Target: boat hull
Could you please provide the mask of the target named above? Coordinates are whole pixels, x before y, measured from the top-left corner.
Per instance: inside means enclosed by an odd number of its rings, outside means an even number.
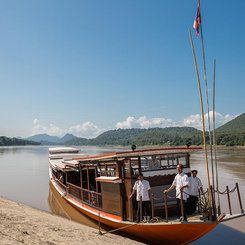
[[[58,193],[55,194],[61,195],[66,202],[72,206],[79,212],[85,215],[98,222],[98,227],[100,223],[112,228],[110,230],[116,229],[144,240],[148,241],[152,244],[187,244],[201,237],[213,229],[217,224],[216,222],[176,222],[144,223],[134,223],[121,221],[119,217],[111,214],[105,213],[93,208],[78,201],[71,196],[65,195],[63,191],[56,182],[57,181],[51,179],[50,184],[55,188],[51,188]]]

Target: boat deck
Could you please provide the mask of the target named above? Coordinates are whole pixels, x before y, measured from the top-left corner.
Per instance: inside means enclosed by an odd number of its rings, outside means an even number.
[[[172,216],[168,218],[168,220],[165,219],[160,217],[153,217],[155,218],[148,220],[150,221],[144,220],[143,220],[137,224],[152,224],[152,225],[161,223],[168,224],[182,224],[182,223],[186,224],[206,223],[210,223],[214,222],[205,218],[205,220],[202,215],[196,214],[194,215],[190,215],[187,217],[187,221],[180,221],[180,219],[176,216]],[[122,221],[122,223],[128,224],[132,224],[132,222],[128,221]]]

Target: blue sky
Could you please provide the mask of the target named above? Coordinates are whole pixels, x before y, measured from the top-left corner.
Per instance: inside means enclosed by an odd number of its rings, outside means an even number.
[[[201,60],[201,46],[200,37],[196,38],[192,27],[198,0],[102,0],[74,0],[70,1],[62,0],[21,0],[0,0],[0,92],[1,100],[0,135],[25,137],[40,133],[61,136],[67,133],[89,138],[96,136],[105,130],[136,127],[141,128],[179,126],[193,126],[200,129],[200,108],[196,78],[189,39],[188,29],[192,31],[201,77],[203,83],[203,72]],[[202,0],[201,5],[202,23],[205,45],[210,109],[212,109],[213,62],[216,58],[216,121],[218,126],[244,112],[245,98],[245,47],[244,18],[245,0]]]

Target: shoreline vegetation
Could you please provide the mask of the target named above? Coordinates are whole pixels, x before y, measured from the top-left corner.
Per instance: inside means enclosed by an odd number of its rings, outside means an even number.
[[[36,209],[26,205],[22,204],[0,197],[0,244],[16,245],[17,244],[26,244],[30,245],[37,244],[60,245],[95,244],[109,244],[113,242],[120,243],[120,245],[141,244],[145,244],[126,237],[110,233],[104,235],[100,235],[98,230],[90,227],[44,211]]]

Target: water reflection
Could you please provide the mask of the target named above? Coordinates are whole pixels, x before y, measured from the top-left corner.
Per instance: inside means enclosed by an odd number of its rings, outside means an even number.
[[[51,183],[49,185],[49,194],[48,201],[49,207],[52,213],[62,216],[66,218],[74,221],[79,222],[86,225],[94,228],[98,228],[98,222],[96,222],[79,212],[69,204],[66,201],[55,189]]]

